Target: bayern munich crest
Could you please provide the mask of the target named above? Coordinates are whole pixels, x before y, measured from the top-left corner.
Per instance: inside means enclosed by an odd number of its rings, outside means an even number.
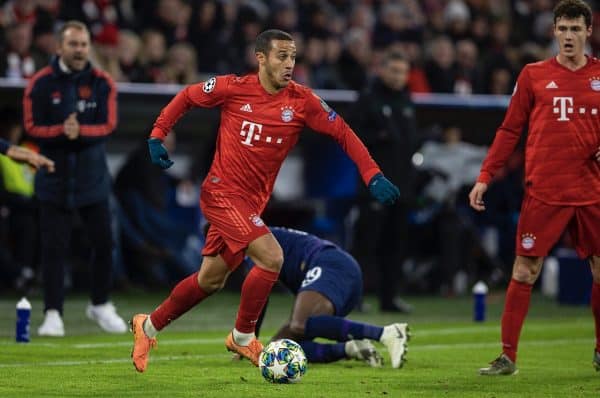
[[[256,214],[252,214],[250,217],[251,222],[256,226],[259,227],[261,227],[265,225],[262,219],[257,215]]]
[[[532,234],[530,233],[526,233],[521,236],[521,245],[525,250],[529,250],[533,248],[535,244],[536,237]]]
[[[600,91],[600,79],[596,78],[592,78],[590,81],[590,86],[592,90],[596,91]]]
[[[293,119],[294,113],[292,108],[288,106],[282,108],[281,117],[282,120],[287,123],[288,122],[289,122]]]

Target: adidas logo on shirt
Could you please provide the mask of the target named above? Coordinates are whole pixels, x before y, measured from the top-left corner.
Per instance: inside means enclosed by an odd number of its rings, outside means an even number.
[[[557,84],[553,81],[551,81],[551,82],[547,84],[545,88],[548,89],[556,89],[558,88]]]
[[[250,104],[247,104],[243,105],[240,109],[241,111],[248,112],[252,112],[252,108],[251,108]]]

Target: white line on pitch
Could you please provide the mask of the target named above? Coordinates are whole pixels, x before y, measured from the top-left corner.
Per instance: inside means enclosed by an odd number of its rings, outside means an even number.
[[[81,361],[56,361],[28,363],[0,364],[0,368],[30,367],[49,366],[72,366],[104,364],[127,363],[131,362],[131,358],[114,358],[110,359],[104,359]],[[483,342],[481,343],[438,344],[433,344],[410,346],[411,353],[417,352],[423,350],[460,349],[470,349],[499,347],[500,342]],[[564,345],[583,344],[593,344],[593,339],[564,339],[540,341],[525,341],[521,342],[521,347],[534,346]],[[154,355],[151,361],[171,361],[210,358],[228,357],[230,354],[225,353],[223,354],[187,355],[183,356],[167,356]]]

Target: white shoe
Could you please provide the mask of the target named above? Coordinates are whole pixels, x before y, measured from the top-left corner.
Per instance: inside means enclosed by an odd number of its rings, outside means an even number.
[[[345,351],[347,356],[352,359],[361,360],[366,362],[369,366],[374,367],[382,367],[383,363],[383,359],[374,346],[368,339],[364,339],[362,340],[350,340],[345,343]]]
[[[391,359],[391,364],[393,368],[401,368],[405,361],[405,356],[407,352],[407,342],[410,337],[408,323],[395,323],[384,327],[380,340],[387,348]]]
[[[128,329],[124,320],[117,314],[114,305],[110,302],[98,305],[88,305],[86,312],[88,318],[97,322],[100,327],[105,331],[111,333],[125,333]]]
[[[42,324],[38,329],[38,335],[42,336],[63,337],[65,334],[63,321],[58,310],[50,309],[46,311],[44,320]]]

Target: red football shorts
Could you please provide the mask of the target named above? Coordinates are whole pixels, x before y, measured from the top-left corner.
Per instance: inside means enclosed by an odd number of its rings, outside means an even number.
[[[253,240],[270,232],[269,228],[265,225],[257,211],[252,205],[239,196],[214,192],[201,191],[200,204],[203,213],[210,225],[206,238],[206,242],[201,255],[210,256],[221,255],[230,269],[234,270],[244,259],[246,249]]]
[[[566,229],[580,258],[586,258],[592,255],[600,255],[600,203],[583,206],[563,206],[549,205],[531,196],[526,194],[523,200],[517,231],[516,242],[516,255],[538,257],[547,255],[552,247],[557,243]]]

